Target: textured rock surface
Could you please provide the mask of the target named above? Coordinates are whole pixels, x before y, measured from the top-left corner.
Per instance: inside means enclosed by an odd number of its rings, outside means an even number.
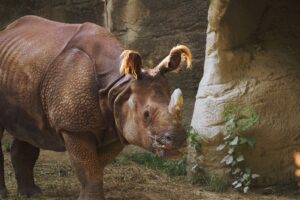
[[[96,23],[101,25],[104,24],[104,10],[105,3],[101,0],[51,0],[53,1],[45,0],[30,0],[26,1],[14,0],[2,0],[0,3],[0,28],[6,26],[10,22],[21,16],[30,14],[44,17],[50,19],[63,22],[76,23],[80,23],[88,21]]]
[[[45,0],[31,0],[27,1],[9,0],[4,0],[0,2],[0,29],[7,25],[8,23],[21,16],[31,14],[42,16],[51,19],[64,22],[79,23],[89,21],[105,26],[120,39],[126,48],[133,49],[140,52],[143,57],[145,67],[154,67],[163,58],[168,55],[170,49],[178,44],[184,44],[191,48],[194,58],[192,70],[170,75],[171,81],[171,85],[183,89],[185,101],[184,115],[185,123],[190,124],[198,84],[203,72],[203,67],[207,21],[208,0],[150,0],[55,0],[51,1]]]
[[[258,180],[258,184],[265,185],[291,183],[294,179],[293,151],[300,150],[300,31],[300,3],[296,0],[288,0],[284,1],[276,0],[212,0],[209,9],[209,18],[204,74],[199,86],[192,123],[193,127],[203,136],[208,138],[208,142],[203,145],[203,158],[197,163],[205,168],[210,174],[223,172],[220,162],[222,155],[215,150],[223,135],[222,130],[224,124],[222,116],[225,105],[250,106],[259,114],[260,120],[256,127],[247,134],[256,136],[257,143],[255,149],[246,152],[246,161],[253,171],[263,176]],[[195,152],[190,156],[191,160],[198,156]]]

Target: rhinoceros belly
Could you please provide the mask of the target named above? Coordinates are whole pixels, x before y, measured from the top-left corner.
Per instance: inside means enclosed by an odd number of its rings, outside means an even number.
[[[25,105],[19,105],[15,99],[14,96],[4,93],[0,89],[0,125],[8,131],[12,135],[16,138],[20,140],[25,141],[39,148],[58,151],[64,151],[65,149],[63,140],[58,133],[54,130],[48,127],[46,119],[41,113],[43,113],[42,111],[36,112],[33,115],[31,109]]]
[[[54,132],[50,130],[37,130],[39,129],[34,130],[30,129],[30,131],[28,128],[18,124],[13,124],[15,125],[10,125],[6,127],[6,129],[11,135],[20,140],[25,141],[31,144],[36,147],[41,148],[39,149],[51,150],[60,152],[65,151],[65,147],[63,139],[57,134]]]

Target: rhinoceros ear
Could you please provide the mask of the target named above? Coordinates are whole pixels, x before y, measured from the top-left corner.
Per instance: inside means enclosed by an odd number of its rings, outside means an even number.
[[[160,73],[164,73],[175,70],[180,68],[181,64],[185,61],[187,62],[187,68],[189,68],[191,67],[192,55],[189,48],[183,45],[179,45],[177,46],[172,48],[168,56],[161,61],[161,62],[158,66],[154,68],[154,70]]]
[[[120,69],[120,73],[125,75],[130,74],[136,79],[138,79],[141,73],[142,63],[141,57],[138,52],[137,52],[130,50],[125,50],[121,55],[121,60],[122,58]]]

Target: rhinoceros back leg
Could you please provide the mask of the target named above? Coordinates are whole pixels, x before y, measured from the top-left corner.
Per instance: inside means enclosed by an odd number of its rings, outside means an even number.
[[[21,141],[17,139],[14,139],[11,149],[11,158],[14,170],[15,170],[15,176],[17,181],[18,193],[25,196],[29,197],[39,193],[41,193],[41,191],[39,187],[35,185],[34,180],[34,166],[39,155],[40,150],[37,148],[26,142]]]
[[[0,148],[0,197],[5,198],[7,195],[7,190],[5,185],[4,170],[4,160],[2,148]],[[0,129],[0,147],[2,146],[1,142],[3,135],[4,130],[1,126]]]
[[[103,171],[104,165],[100,162],[97,151],[97,146],[95,140],[87,134],[81,134],[63,133],[64,141],[65,139],[66,148],[69,154],[72,165],[81,184],[81,188],[80,195],[78,200],[104,200],[103,187]]]

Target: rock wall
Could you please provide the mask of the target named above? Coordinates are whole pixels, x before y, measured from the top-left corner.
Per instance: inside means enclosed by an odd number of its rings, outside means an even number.
[[[196,163],[211,174],[217,173],[222,175],[223,171],[220,161],[223,155],[215,150],[223,137],[224,122],[222,118],[222,114],[226,105],[234,105],[242,107],[250,106],[259,114],[260,120],[256,127],[246,134],[255,136],[257,142],[255,149],[245,152],[247,164],[257,173],[261,175],[257,183],[261,185],[284,184],[294,182],[294,175],[293,152],[300,149],[300,27],[300,2],[296,0],[226,0],[222,1],[212,0],[209,7],[206,54],[203,78],[200,82],[192,121],[192,125],[208,142],[203,145],[202,158],[198,160],[193,159],[201,156],[194,152],[190,156],[190,163]]]
[[[178,44],[184,44],[191,48],[194,58],[192,70],[169,75],[173,89],[179,87],[183,90],[185,101],[184,114],[185,124],[190,124],[198,84],[203,72],[203,68],[207,22],[207,18],[208,0],[163,0],[154,0],[150,1],[144,0],[56,0],[52,1],[44,0],[31,0],[27,1],[11,0],[4,0],[0,2],[0,29],[6,26],[8,23],[21,16],[30,14],[42,16],[54,20],[72,23],[79,23],[89,21],[104,26],[119,38],[126,48],[135,50],[141,52],[145,67],[153,67],[168,54],[171,48]]]
[[[24,1],[18,0],[2,0],[0,3],[0,28],[5,26],[12,21],[22,16],[27,15],[36,15],[44,17],[50,19],[63,22],[74,23],[80,23],[88,21],[96,23],[101,25],[104,24],[104,10],[105,2],[101,0],[44,0],[28,0]]]

